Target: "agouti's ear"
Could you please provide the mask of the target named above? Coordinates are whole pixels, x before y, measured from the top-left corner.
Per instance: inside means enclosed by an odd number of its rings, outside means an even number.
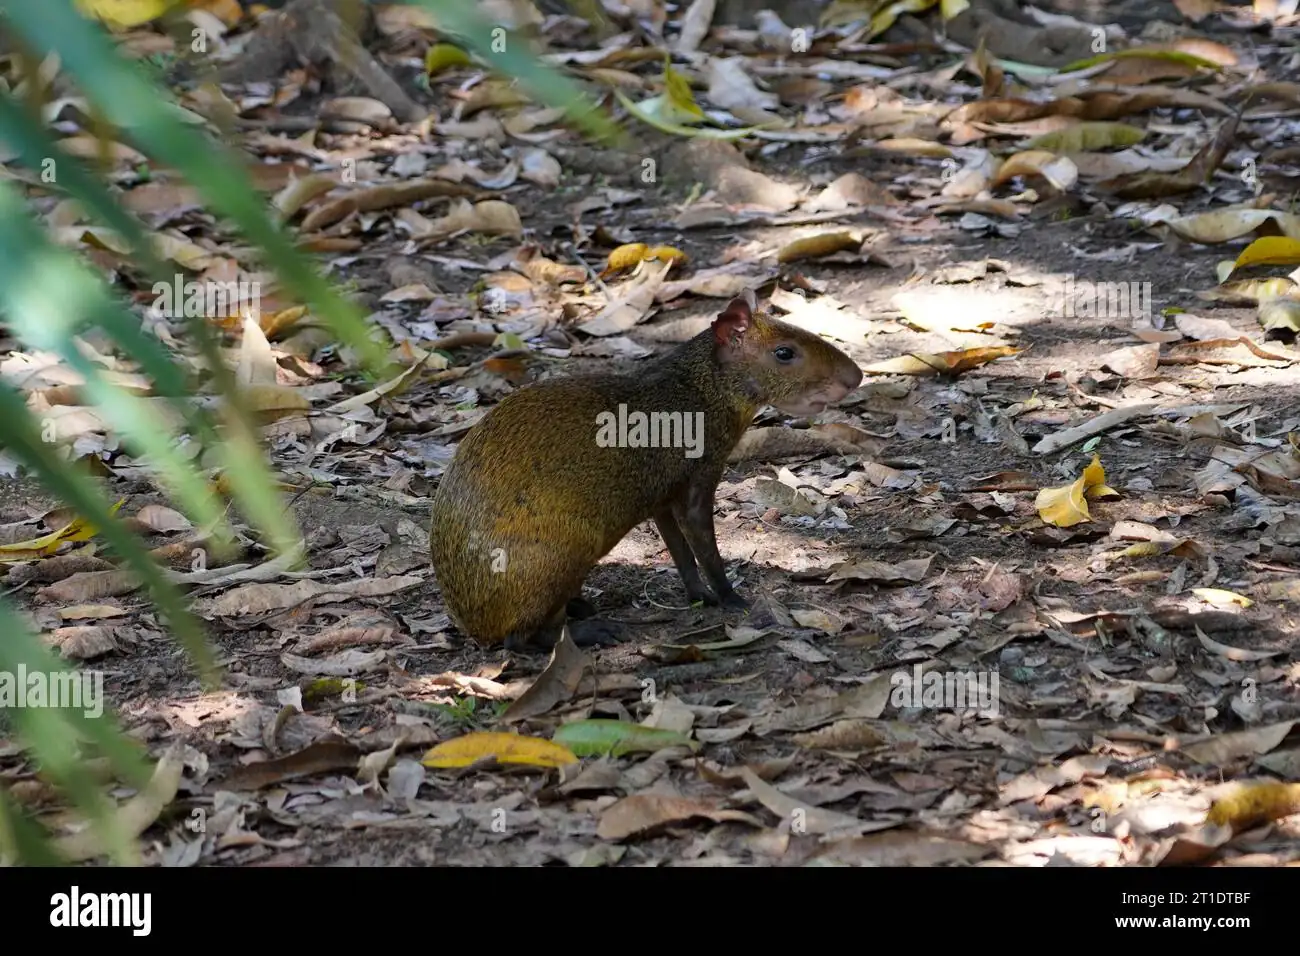
[[[735,297],[716,318],[712,324],[716,346],[729,348],[741,337],[751,324],[753,308],[752,301],[753,294],[751,290],[747,297]]]

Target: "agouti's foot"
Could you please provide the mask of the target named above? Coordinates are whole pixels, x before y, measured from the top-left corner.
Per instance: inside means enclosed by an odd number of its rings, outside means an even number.
[[[719,602],[723,608],[733,610],[748,610],[751,606],[749,601],[748,601],[738,593],[734,591],[728,591]]]
[[[618,644],[627,638],[626,628],[621,624],[597,618],[567,621],[571,640],[579,648]],[[561,633],[561,627],[550,627],[531,635],[510,634],[502,644],[508,652],[529,655],[551,652],[558,641]]]
[[[615,622],[593,618],[589,619],[569,622],[570,637],[578,647],[607,646],[622,643],[628,636],[624,626]]]

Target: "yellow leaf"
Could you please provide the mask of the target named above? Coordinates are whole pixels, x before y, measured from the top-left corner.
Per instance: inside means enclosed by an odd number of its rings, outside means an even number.
[[[864,39],[868,41],[885,32],[892,26],[899,16],[905,13],[920,13],[934,6],[938,0],[897,0],[873,15],[868,33]]]
[[[970,5],[968,0],[940,0],[941,17],[946,21],[953,19],[961,13],[968,9]]]
[[[688,116],[703,120],[704,113],[694,100],[689,82],[683,74],[675,70],[671,66],[670,60],[666,56],[663,77],[665,85],[665,92],[668,104],[675,110]]]
[[[77,0],[77,6],[84,14],[117,27],[134,27],[155,21],[180,0]]]
[[[1034,503],[1040,517],[1045,523],[1060,527],[1069,527],[1084,521],[1091,520],[1084,494],[1084,478],[1080,478],[1070,485],[1040,490]]]
[[[472,61],[466,52],[457,46],[450,44],[435,44],[428,49],[425,58],[425,68],[427,73],[432,76],[450,68],[471,65]]]
[[[1105,481],[1105,474],[1104,469],[1100,462],[1098,455],[1094,455],[1092,462],[1083,470],[1082,477],[1085,483],[1085,488],[1089,488],[1095,485],[1102,485]]]
[[[671,246],[664,245],[650,248],[645,258],[666,262],[671,261],[679,265],[684,265],[688,260],[688,256],[683,252]]]
[[[672,109],[667,103],[666,94],[643,101],[639,104],[632,101],[617,88],[611,90],[622,106],[632,115],[643,122],[663,132],[687,138],[699,138],[723,140],[737,140],[750,135],[757,130],[768,128],[777,124],[769,123],[736,129],[726,128],[700,128],[688,126],[667,119],[661,114],[667,109]]]
[[[1196,597],[1213,605],[1220,606],[1237,605],[1244,608],[1250,607],[1255,602],[1244,596],[1230,591],[1213,588],[1195,588],[1191,591]]]
[[[859,249],[862,244],[862,239],[848,232],[822,233],[794,240],[785,245],[778,253],[778,262],[785,263],[830,255],[843,251],[853,251]]]
[[[578,762],[578,758],[568,749],[549,740],[510,733],[483,732],[473,733],[444,742],[426,752],[422,759],[423,766],[440,769],[466,767],[480,760],[491,757],[499,763],[520,764],[550,768],[557,768]]]
[[[633,268],[644,260],[650,257],[650,247],[644,243],[633,243],[619,246],[610,253],[602,276]]]
[[[1147,541],[1145,542],[1139,542],[1132,545],[1120,552],[1120,557],[1148,557],[1164,553],[1160,544],[1156,542]]]
[[[1118,496],[1117,492],[1105,485],[1105,473],[1098,456],[1094,455],[1093,460],[1084,469],[1080,477],[1072,485],[1041,489],[1034,503],[1040,517],[1045,523],[1061,527],[1068,527],[1081,522],[1091,520],[1086,499],[1091,497]]]
[[[1233,271],[1249,266],[1262,265],[1291,265],[1300,264],[1300,240],[1284,236],[1267,236],[1255,240],[1243,250],[1234,263]]]
[[[98,529],[85,518],[77,517],[61,528],[40,537],[10,544],[0,545],[0,556],[7,554],[16,555],[6,560],[26,560],[40,554],[49,555],[54,553],[62,543],[88,540],[98,533]],[[121,499],[110,510],[115,515],[127,499]],[[0,557],[0,563],[7,559]]]
[[[1272,781],[1252,782],[1232,784],[1227,795],[1214,801],[1207,815],[1207,821],[1213,824],[1230,826],[1237,832],[1259,823],[1275,820],[1300,811],[1300,784]]]

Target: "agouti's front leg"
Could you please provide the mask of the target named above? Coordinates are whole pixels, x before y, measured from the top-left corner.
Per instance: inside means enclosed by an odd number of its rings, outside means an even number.
[[[748,608],[750,604],[734,590],[727,578],[723,561],[717,549],[713,515],[714,497],[717,481],[700,481],[689,487],[686,494],[684,506],[679,512],[680,517],[679,526],[682,532],[719,603],[724,607],[738,609]]]
[[[708,589],[700,575],[695,556],[684,534],[672,506],[664,506],[653,513],[653,520],[673,559],[691,603],[699,601],[709,605],[715,605],[719,602]]]

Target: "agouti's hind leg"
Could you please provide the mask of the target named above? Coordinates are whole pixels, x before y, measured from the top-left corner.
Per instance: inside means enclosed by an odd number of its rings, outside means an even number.
[[[691,602],[699,601],[709,605],[719,604],[717,598],[709,591],[699,573],[695,556],[683,533],[680,524],[671,507],[666,506],[653,512],[653,520],[673,559]]]
[[[717,549],[713,516],[714,493],[716,489],[716,483],[700,482],[690,487],[687,492],[684,509],[679,512],[679,527],[718,600],[723,607],[737,609],[749,608],[749,603],[734,590],[726,576],[724,563]]]

